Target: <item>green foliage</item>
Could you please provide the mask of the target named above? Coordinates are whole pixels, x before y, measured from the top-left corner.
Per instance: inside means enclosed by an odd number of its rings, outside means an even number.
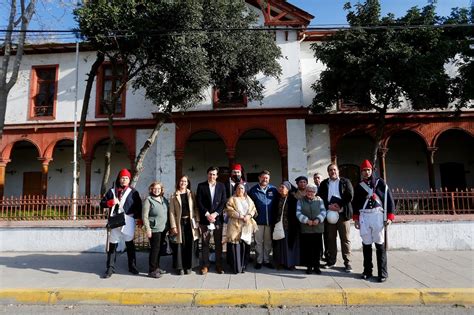
[[[348,10],[347,19],[350,25],[350,29],[338,31],[325,42],[313,44],[312,48],[316,58],[322,61],[327,67],[321,74],[320,79],[311,86],[317,92],[311,108],[316,112],[323,112],[333,108],[334,103],[340,100],[360,104],[365,107],[383,113],[389,108],[400,107],[404,98],[410,101],[411,107],[416,110],[435,108],[446,108],[450,102],[459,97],[466,89],[466,85],[473,84],[467,80],[462,81],[458,79],[472,71],[466,58],[461,56],[467,66],[463,66],[457,79],[450,78],[445,71],[445,65],[459,55],[469,51],[465,31],[472,32],[473,28],[447,28],[435,27],[444,23],[461,24],[467,19],[466,11],[455,10],[450,18],[440,18],[435,13],[435,1],[421,9],[417,7],[410,8],[403,17],[395,19],[393,13],[381,18],[379,1],[369,0],[356,4],[354,10],[348,2],[344,8]],[[459,101],[458,105],[462,106],[466,104]],[[456,88],[454,82],[458,82]]]
[[[217,1],[213,0],[179,1],[111,0],[98,0],[87,2],[75,12],[81,33],[97,50],[102,51],[111,59],[127,64],[128,78],[135,89],[143,88],[147,97],[163,111],[169,113],[172,108],[187,109],[203,98],[203,91],[210,86],[224,86],[229,79],[235,80],[241,90],[245,92],[250,100],[262,98],[263,85],[254,78],[259,73],[276,77],[282,72],[277,61],[281,54],[270,33],[244,30],[256,26],[257,16],[247,9],[244,1]]]

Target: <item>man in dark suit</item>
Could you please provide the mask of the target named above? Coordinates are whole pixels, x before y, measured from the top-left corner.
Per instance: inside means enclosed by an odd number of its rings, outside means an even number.
[[[335,267],[337,255],[337,234],[339,234],[341,245],[341,250],[344,262],[346,272],[352,272],[352,268],[350,262],[351,254],[350,231],[350,223],[353,213],[351,202],[354,194],[354,190],[350,180],[339,176],[339,172],[338,167],[335,163],[331,163],[327,169],[329,178],[322,181],[319,187],[318,195],[323,199],[328,215],[330,211],[336,211],[339,215],[338,221],[334,224],[325,221],[325,231],[327,231],[327,243],[328,251],[326,268],[330,268]]]
[[[223,183],[217,182],[218,171],[218,167],[212,166],[207,169],[207,176],[208,180],[198,184],[196,196],[197,203],[200,216],[200,227],[202,235],[202,253],[203,265],[200,272],[204,275],[209,271],[209,244],[211,233],[213,233],[215,245],[216,265],[216,271],[220,274],[224,273],[222,262],[222,238],[223,216],[223,212],[226,202],[225,187]]]

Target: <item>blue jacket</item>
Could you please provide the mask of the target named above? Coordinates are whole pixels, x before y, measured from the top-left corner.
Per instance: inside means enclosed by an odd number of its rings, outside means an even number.
[[[275,186],[269,184],[267,187],[265,193],[258,184],[251,188],[248,194],[251,198],[255,204],[258,214],[256,218],[257,225],[270,225],[273,221],[272,215],[272,211],[274,204],[278,199],[278,192]]]

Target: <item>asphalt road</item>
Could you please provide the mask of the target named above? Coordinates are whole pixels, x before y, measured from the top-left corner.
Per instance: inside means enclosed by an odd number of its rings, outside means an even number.
[[[91,314],[95,315],[100,314],[112,314],[116,315],[136,313],[143,314],[175,314],[180,315],[184,314],[188,315],[201,314],[211,315],[256,314],[323,314],[327,315],[334,314],[356,314],[373,315],[426,314],[473,314],[474,309],[470,307],[458,306],[417,306],[413,307],[409,306],[359,306],[345,307],[327,306],[323,307],[269,308],[249,308],[245,307],[241,308],[233,307],[170,307],[148,306],[84,305],[11,305],[0,305],[0,314],[33,314],[37,315],[44,314]]]

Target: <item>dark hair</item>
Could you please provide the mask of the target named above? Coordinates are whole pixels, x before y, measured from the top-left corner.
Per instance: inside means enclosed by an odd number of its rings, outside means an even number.
[[[191,190],[191,182],[188,176],[186,175],[182,175],[179,179],[176,184],[176,190],[179,190],[180,187],[179,186],[181,179],[185,177],[187,179],[188,183],[187,189]]]
[[[259,174],[259,176],[265,175],[269,175],[270,176],[271,175],[270,171],[266,170],[262,170]]]
[[[332,163],[327,166],[327,171],[329,171],[329,169],[331,166],[335,166],[339,171],[338,165],[336,163]]]
[[[209,171],[214,171],[214,170],[218,172],[219,172],[219,168],[216,166],[211,166],[207,169],[207,173],[211,172]]]

